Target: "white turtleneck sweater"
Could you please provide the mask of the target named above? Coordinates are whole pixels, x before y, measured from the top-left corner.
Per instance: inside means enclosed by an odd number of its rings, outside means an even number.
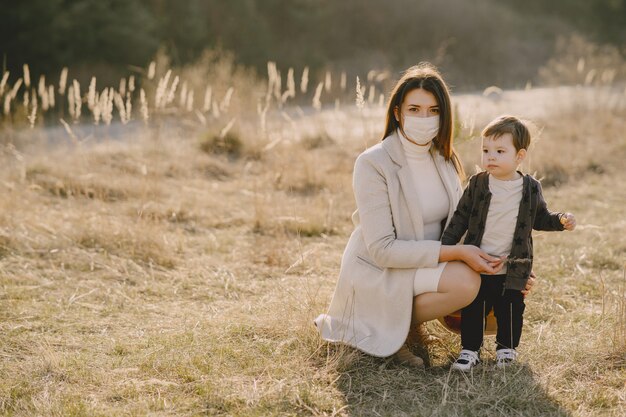
[[[440,240],[442,232],[442,222],[448,215],[450,202],[448,195],[434,163],[433,159],[429,152],[432,142],[426,146],[420,146],[409,142],[404,136],[398,131],[405,154],[420,205],[421,212],[424,224],[424,239],[429,240]]]
[[[513,238],[518,216],[520,203],[522,198],[523,177],[509,181],[502,181],[489,174],[489,189],[492,195],[486,220],[484,232],[480,247],[486,252],[494,256],[508,256],[511,250]],[[506,266],[498,274],[506,274]]]

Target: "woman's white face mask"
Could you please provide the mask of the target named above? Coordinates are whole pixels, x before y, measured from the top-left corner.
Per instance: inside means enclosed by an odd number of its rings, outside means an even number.
[[[437,136],[439,129],[439,116],[425,117],[409,116],[403,115],[404,122],[403,125],[403,130],[408,139],[420,145],[426,145]]]

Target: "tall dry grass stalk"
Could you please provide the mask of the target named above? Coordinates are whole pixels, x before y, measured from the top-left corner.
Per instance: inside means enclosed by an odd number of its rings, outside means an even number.
[[[187,94],[187,98],[185,108],[187,112],[192,112],[194,109],[194,91],[192,90]]]
[[[68,68],[64,67],[61,72],[59,82],[59,89],[58,91],[60,95],[64,95],[65,93],[67,82],[68,72]]]
[[[13,86],[10,93],[11,99],[14,100],[17,96],[17,94],[21,86],[23,81],[22,78],[19,78]]]
[[[156,74],[156,63],[157,62],[153,61],[149,64],[147,76],[148,80],[153,80]]]
[[[100,96],[100,103],[99,105],[102,119],[106,125],[110,125],[113,119],[113,107],[114,102],[115,92],[110,86],[109,88],[105,88]]]
[[[157,109],[163,109],[166,105],[168,89],[169,81],[169,77],[170,79],[172,72],[170,68],[163,77],[159,79],[154,101],[154,107]]]
[[[265,137],[267,136],[267,113],[269,109],[270,103],[269,101],[265,101],[263,105],[260,101],[257,104],[257,114],[259,118],[259,126],[262,136]]]
[[[29,89],[31,84],[30,71],[28,64],[24,64],[23,67],[23,73],[24,83],[26,88]]]
[[[34,89],[31,89],[31,108],[30,112],[28,116],[28,120],[31,128],[35,128],[34,127],[36,120],[37,113],[38,103],[37,95]]]
[[[315,110],[319,111],[322,109],[321,96],[324,85],[324,84],[325,83],[321,82],[317,85],[315,92],[312,102],[312,106]]]
[[[75,119],[75,100],[74,89],[73,85],[70,85],[67,90],[68,111],[72,119]]]
[[[126,95],[126,91],[127,81],[125,77],[124,77],[120,79],[119,84],[118,90],[119,94],[123,97]]]
[[[49,104],[50,108],[55,108],[56,101],[55,98],[55,90],[53,85],[51,83],[48,87],[48,96]]]
[[[130,90],[128,91],[126,95],[125,109],[126,111],[127,119],[130,120],[132,119],[132,105],[131,94]]]
[[[73,131],[70,126],[65,120],[61,118],[60,121],[60,122],[72,140],[72,141],[74,144],[78,144],[80,142],[78,138]]]
[[[82,97],[80,91],[80,85],[79,83],[75,78],[72,83],[73,89],[74,98],[74,102],[75,108],[73,113],[75,122],[76,122],[80,119],[82,110]]]
[[[142,116],[142,119],[145,124],[147,124],[149,120],[149,113],[148,104],[145,91],[142,87],[140,90],[140,112]]]
[[[293,68],[289,68],[287,78],[287,88],[281,97],[281,103],[284,105],[289,98],[294,98],[296,95],[296,89],[295,85],[294,72]]]
[[[5,116],[8,116],[10,114],[11,108],[11,101],[12,99],[10,94],[8,94],[4,97],[3,112]]]
[[[113,98],[116,109],[117,108],[122,124],[124,124],[128,123],[129,118],[128,118],[123,98],[122,97],[119,92],[114,92],[113,94]]]
[[[274,98],[279,104],[279,106],[283,104],[281,103],[282,81],[282,77],[280,71],[278,71],[275,65],[275,70],[273,88],[274,86],[273,93]]]
[[[221,113],[219,108],[219,104],[215,101],[213,101],[212,106],[212,115],[214,119],[219,119],[221,115]]]
[[[50,104],[48,94],[48,89],[46,86],[45,79],[45,75],[41,75],[39,79],[37,93],[38,94],[41,101],[42,112],[46,112],[50,107]]]
[[[301,76],[300,89],[304,95],[307,91],[309,79],[309,68],[310,67],[306,66],[304,68]]]
[[[368,95],[368,101],[369,105],[373,105],[374,103],[376,91],[375,85],[371,84],[373,85],[370,85]]]
[[[221,130],[219,136],[220,139],[224,139],[229,132],[233,127],[236,121],[236,118],[232,118]]]
[[[22,104],[25,112],[28,114],[28,110],[30,103],[30,95],[28,89],[26,89],[23,94]]]
[[[267,61],[268,82],[266,95],[265,98],[267,102],[271,99],[272,94],[274,90],[274,84],[276,81],[277,76],[277,72],[276,63],[271,61]]]
[[[171,85],[165,97],[165,103],[163,104],[163,108],[169,105],[174,102],[178,85],[180,81],[180,79],[178,75],[176,75],[173,80]]]
[[[179,100],[179,107],[181,107],[181,108],[185,106],[187,101],[187,92],[188,94],[187,87],[187,83],[188,82],[184,81],[181,88]]]
[[[361,85],[359,77],[357,75],[356,80],[356,104],[357,108],[361,110],[364,108],[365,102],[364,95],[365,87],[362,88]]]
[[[90,100],[91,102],[90,106],[95,125],[99,125],[102,116],[102,112],[103,104],[101,99],[105,96],[105,91],[103,91],[102,94],[94,92],[93,96]]]
[[[4,93],[10,73],[9,71],[5,71],[3,74],[2,78],[0,81],[0,95],[1,97]]]
[[[229,87],[219,105],[219,108],[220,112],[224,113],[228,112],[233,95],[234,91],[234,87]]]
[[[204,96],[203,106],[202,111],[206,113],[206,112],[210,111],[211,107],[212,99],[212,88],[209,84],[206,88]]]
[[[96,105],[97,100],[96,95],[96,77],[92,77],[89,84],[87,98],[88,109],[93,112]]]

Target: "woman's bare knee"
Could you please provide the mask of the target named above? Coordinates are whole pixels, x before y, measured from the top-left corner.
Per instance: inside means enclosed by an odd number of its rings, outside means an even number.
[[[479,274],[468,267],[467,267],[465,279],[463,280],[465,286],[464,291],[468,296],[470,303],[475,298],[479,291],[481,283],[481,279]]]
[[[478,293],[480,286],[480,275],[474,271],[465,264],[461,262],[449,262],[444,270],[440,284],[440,290],[443,292],[454,292],[464,299],[468,300],[468,304],[475,298]]]
[[[480,287],[480,276],[477,274],[472,274],[470,279],[466,280],[466,285],[462,293],[464,297],[464,301],[466,305],[469,305],[476,297],[479,291]]]

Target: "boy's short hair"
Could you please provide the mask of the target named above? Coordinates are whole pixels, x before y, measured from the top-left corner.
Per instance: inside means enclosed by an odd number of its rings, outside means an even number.
[[[526,149],[530,146],[531,138],[530,133],[526,125],[517,117],[508,115],[504,115],[492,120],[484,129],[481,134],[483,138],[489,137],[498,138],[504,134],[509,133],[512,135],[514,145],[517,151],[522,149]]]

